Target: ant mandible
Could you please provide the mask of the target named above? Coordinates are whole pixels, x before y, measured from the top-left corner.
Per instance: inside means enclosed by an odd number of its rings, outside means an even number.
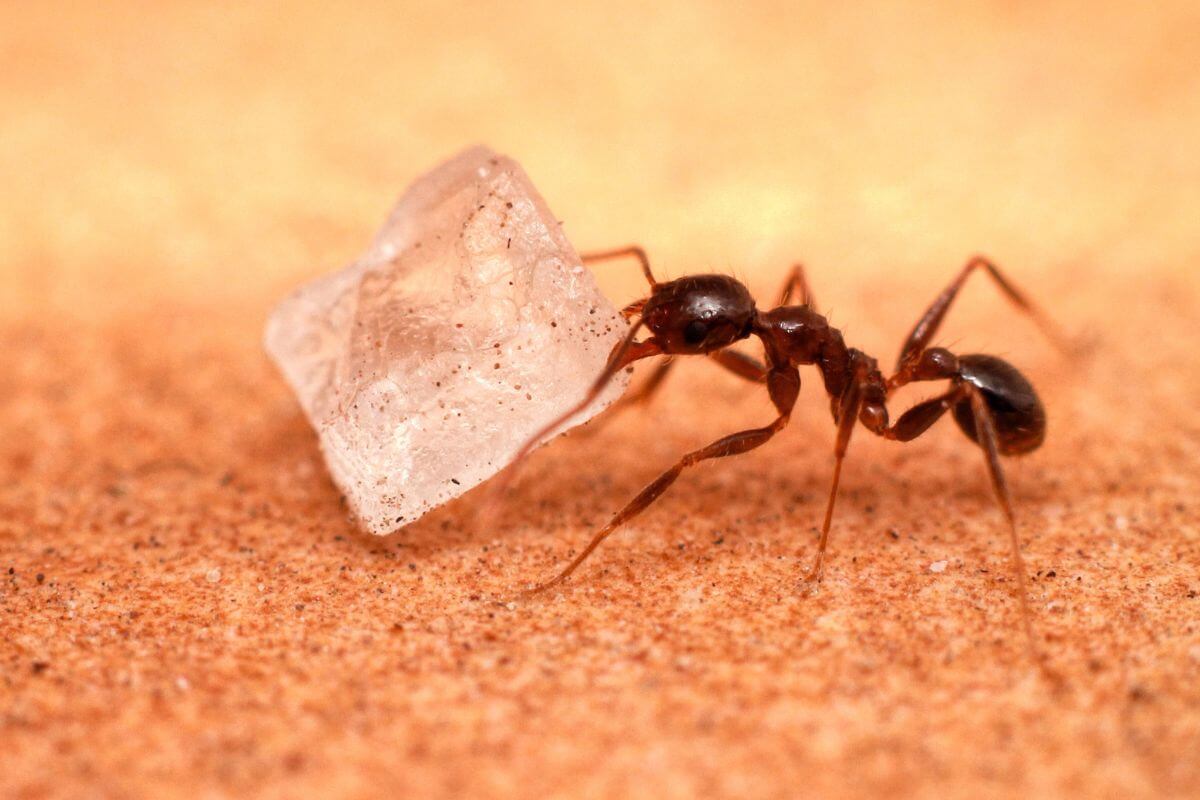
[[[829,396],[836,431],[833,474],[815,559],[806,579],[811,586],[821,579],[842,466],[856,422],[872,433],[900,443],[916,439],[949,411],[962,431],[982,449],[995,496],[1007,523],[1023,628],[1031,654],[1037,656],[1029,606],[1027,582],[1010,494],[999,459],[1035,451],[1044,438],[1047,417],[1032,384],[1015,368],[996,356],[976,354],[958,356],[943,348],[929,346],[965,281],[974,271],[985,270],[1008,300],[1034,320],[1057,344],[1065,341],[1049,319],[986,258],[973,257],[919,319],[903,345],[894,373],[885,379],[874,358],[845,344],[842,334],[817,312],[802,266],[793,266],[775,308],[760,312],[748,289],[733,277],[717,274],[694,275],[659,283],[642,248],[633,246],[583,255],[585,264],[623,257],[637,258],[650,288],[649,296],[629,304],[621,313],[632,325],[583,399],[536,434],[518,451],[512,467],[493,489],[497,495],[522,460],[551,432],[592,403],[617,373],[637,361],[654,356],[668,357],[646,381],[637,399],[643,400],[661,384],[676,355],[705,355],[739,377],[765,385],[778,415],[770,424],[733,433],[683,456],[621,509],[559,574],[529,591],[539,593],[566,580],[606,538],[660,497],[686,469],[704,461],[741,454],[762,446],[787,426],[800,390],[799,366],[816,366]],[[949,380],[949,388],[940,395],[912,406],[891,424],[886,404],[893,391],[911,382]],[[754,335],[764,347],[765,364],[726,348]],[[651,335],[637,340],[643,327]]]

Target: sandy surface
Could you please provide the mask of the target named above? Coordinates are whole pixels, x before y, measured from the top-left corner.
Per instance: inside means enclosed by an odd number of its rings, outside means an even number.
[[[912,12],[888,4],[842,13],[765,4],[752,12],[615,6],[449,16],[360,5],[355,13],[262,3],[243,9],[123,4],[121,12],[47,4],[9,6],[0,33],[0,775],[2,796],[610,796],[1197,796],[1200,792],[1200,490],[1196,310],[1200,294],[1200,16],[1187,2],[1136,15],[1087,3]],[[1016,362],[1041,388],[1051,419],[1046,447],[1009,467],[1030,571],[1037,632],[1064,684],[1056,690],[1023,656],[1002,528],[975,451],[950,423],[908,446],[855,438],[824,588],[805,598],[797,581],[812,552],[831,461],[832,428],[816,376],[809,373],[793,427],[761,452],[690,473],[659,505],[603,548],[561,594],[509,607],[511,591],[546,574],[677,453],[771,414],[762,396],[704,364],[688,365],[651,408],[557,442],[537,454],[496,528],[477,528],[472,494],[386,540],[356,533],[325,474],[313,435],[258,344],[267,309],[291,286],[356,256],[404,184],[434,162],[476,140],[519,157],[582,249],[640,240],[665,274],[730,269],[769,299],[792,258],[808,262],[820,305],[856,345],[890,362],[913,319],[971,252],[989,252],[1093,349],[1077,362],[1060,358],[982,282],[971,286],[942,338],[962,351],[989,350]],[[635,271],[614,266],[601,279],[618,302],[634,297]]]

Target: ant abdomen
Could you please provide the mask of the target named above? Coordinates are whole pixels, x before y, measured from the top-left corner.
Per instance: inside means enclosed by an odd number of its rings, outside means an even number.
[[[959,378],[977,388],[985,400],[992,415],[1000,452],[1005,455],[1021,455],[1032,451],[1041,445],[1045,437],[1046,419],[1044,407],[1030,382],[1011,364],[995,356],[979,354],[958,357]],[[975,421],[970,398],[958,400],[953,409],[955,420],[966,435],[978,444]]]

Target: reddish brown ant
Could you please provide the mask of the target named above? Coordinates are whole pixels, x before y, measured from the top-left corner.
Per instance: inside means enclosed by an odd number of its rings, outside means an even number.
[[[885,379],[875,359],[845,344],[842,334],[817,312],[802,267],[793,267],[775,309],[760,312],[745,285],[730,276],[713,274],[689,276],[660,284],[654,277],[645,251],[635,246],[584,255],[585,263],[627,256],[638,259],[650,287],[650,295],[625,307],[623,317],[633,322],[626,338],[613,349],[605,368],[582,400],[530,439],[514,459],[514,469],[544,437],[595,400],[615,374],[635,362],[653,356],[668,356],[644,385],[640,400],[660,386],[676,355],[706,355],[738,376],[765,385],[778,416],[769,425],[735,432],[684,456],[647,486],[611,519],[560,573],[530,591],[541,592],[564,581],[611,534],[654,502],[688,468],[706,460],[742,454],[765,444],[787,425],[800,389],[799,366],[814,365],[822,377],[837,428],[833,474],[815,559],[805,580],[814,585],[822,575],[842,465],[856,421],[875,435],[901,442],[911,441],[925,432],[948,411],[965,434],[982,448],[996,498],[1007,522],[1023,627],[1031,652],[1036,656],[1025,570],[1010,496],[999,456],[1021,455],[1036,449],[1044,439],[1046,420],[1043,406],[1029,381],[1010,364],[992,355],[956,355],[943,348],[929,346],[967,277],[980,268],[989,274],[1004,295],[1061,345],[1063,339],[1051,323],[987,258],[973,257],[923,314],[904,342],[894,373]],[[950,380],[948,390],[905,411],[892,425],[885,402],[896,389],[911,382]],[[762,341],[765,365],[726,347],[753,336]],[[651,335],[638,341],[642,327]]]

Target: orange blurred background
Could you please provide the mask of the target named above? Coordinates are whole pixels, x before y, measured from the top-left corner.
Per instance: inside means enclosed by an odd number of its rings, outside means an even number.
[[[819,3],[528,3],[517,11],[500,4],[353,3],[333,9],[322,3],[8,4],[0,37],[5,68],[0,84],[0,256],[7,314],[47,303],[74,313],[101,313],[150,302],[259,299],[290,287],[298,278],[345,263],[359,251],[402,187],[418,173],[464,145],[482,141],[521,160],[582,249],[641,241],[670,274],[710,267],[773,276],[795,257],[808,261],[819,285],[857,293],[879,276],[900,286],[914,271],[944,277],[969,254],[982,249],[1026,276],[1057,270],[1136,272],[1150,262],[1189,277],[1200,207],[1200,53],[1194,45],[1200,14],[1195,3],[864,3],[838,9]]]
[[[1200,774],[1197,604],[1197,305],[1200,282],[1200,3],[999,2],[57,3],[0,3],[0,571],[0,796],[107,795],[454,795],[790,796],[800,787],[827,796],[1195,795]],[[478,141],[521,161],[580,250],[640,242],[661,276],[730,270],[770,299],[791,261],[805,261],[822,311],[858,346],[890,364],[904,332],[971,253],[987,253],[1094,349],[1089,359],[1063,361],[980,280],[954,310],[943,341],[1005,355],[1034,378],[1051,414],[1047,447],[1010,467],[1045,646],[1071,686],[1064,696],[1031,677],[1013,635],[1006,552],[977,453],[947,424],[906,450],[859,435],[846,471],[829,578],[813,599],[795,592],[830,469],[828,404],[810,375],[792,427],[773,450],[697,472],[594,559],[569,598],[527,611],[490,602],[542,574],[676,454],[754,419],[766,402],[743,385],[690,365],[651,413],[540,452],[501,532],[473,530],[469,497],[386,541],[356,535],[325,476],[313,435],[259,346],[263,320],[285,291],[358,256],[407,182],[460,148]],[[600,281],[619,304],[641,288],[636,268],[610,267]]]

